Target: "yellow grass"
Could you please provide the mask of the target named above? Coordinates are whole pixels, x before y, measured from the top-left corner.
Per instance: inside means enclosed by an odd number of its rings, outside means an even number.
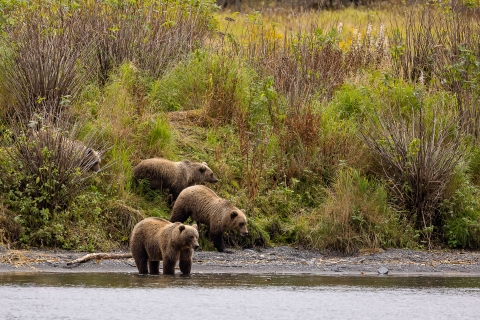
[[[227,34],[231,34],[235,37],[245,41],[247,32],[250,37],[252,35],[248,32],[253,29],[262,27],[270,36],[279,38],[283,37],[285,33],[295,32],[309,32],[317,29],[328,30],[336,28],[341,24],[342,28],[341,36],[347,42],[351,41],[355,31],[363,36],[365,33],[369,24],[372,26],[372,36],[378,34],[381,24],[385,25],[386,33],[395,28],[401,27],[402,5],[389,10],[381,9],[374,10],[365,8],[347,8],[342,10],[317,12],[313,11],[305,12],[296,12],[285,10],[268,11],[263,14],[258,12],[242,13],[226,11],[221,11],[214,16],[218,22],[218,31]]]

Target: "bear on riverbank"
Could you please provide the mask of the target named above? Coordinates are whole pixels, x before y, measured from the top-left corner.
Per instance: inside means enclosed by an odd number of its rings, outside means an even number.
[[[161,158],[152,158],[141,161],[133,170],[134,177],[137,181],[143,179],[149,181],[151,189],[169,189],[171,196],[170,203],[174,202],[182,190],[195,184],[207,182],[214,183],[218,182],[218,180],[211,169],[207,165],[205,162],[202,163],[186,161],[176,162]]]
[[[130,239],[130,251],[140,274],[159,274],[159,261],[163,260],[163,274],[174,274],[177,261],[179,261],[180,271],[184,274],[189,274],[191,271],[193,252],[199,247],[197,225],[190,226],[179,223],[172,223],[164,219],[154,217],[150,217],[143,220],[136,224],[132,232]]]
[[[187,188],[182,191],[178,197],[173,207],[170,222],[185,222],[190,216],[196,223],[202,223],[210,227],[210,238],[219,252],[225,252],[225,246],[223,237],[224,231],[229,230],[237,231],[242,236],[248,234],[247,225],[247,219],[244,212],[234,206],[227,200],[220,198],[212,190],[205,186],[200,185],[196,185]]]

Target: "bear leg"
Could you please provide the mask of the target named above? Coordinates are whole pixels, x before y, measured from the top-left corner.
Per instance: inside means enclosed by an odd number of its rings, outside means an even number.
[[[139,272],[139,274],[148,274],[148,256],[146,250],[142,247],[140,247],[136,246],[132,251],[132,255],[135,261],[135,263]]]
[[[179,222],[184,223],[190,216],[190,212],[181,208],[179,208],[177,207],[172,213],[171,215],[170,222]]]
[[[179,265],[180,271],[184,274],[189,274],[191,273],[192,259],[194,250],[193,249],[189,249],[181,252],[180,256]]]
[[[148,260],[146,259],[135,259],[135,261],[137,268],[139,272],[139,274],[148,274]]]
[[[171,201],[171,205],[172,204],[176,201],[179,195],[184,188],[184,187],[176,185],[172,185],[170,188],[171,198],[168,200]]]
[[[155,275],[159,274],[159,261],[153,261],[149,260],[148,262],[148,266],[149,268],[150,274],[155,274]]]
[[[212,233],[212,231],[210,231],[210,237],[215,247],[218,251],[219,252],[225,252],[225,246],[223,237],[223,233]]]
[[[171,259],[165,258],[163,260],[163,274],[173,274],[175,273],[175,269],[176,261]]]

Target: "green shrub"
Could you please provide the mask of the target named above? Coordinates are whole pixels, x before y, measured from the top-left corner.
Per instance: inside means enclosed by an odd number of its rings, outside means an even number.
[[[477,186],[472,185],[467,174],[457,171],[454,179],[450,187],[451,196],[444,200],[442,204],[441,209],[443,224],[443,236],[449,247],[456,248],[480,248],[480,191]]]
[[[323,205],[300,216],[297,223],[299,235],[299,243],[312,248],[336,250],[347,253],[354,253],[361,249],[368,248],[391,247],[403,247],[412,245],[412,238],[409,237],[407,225],[402,221],[398,212],[390,206],[386,189],[382,184],[374,180],[368,179],[355,170],[351,169],[344,169],[338,173],[337,178],[331,187],[326,190],[326,199]]]

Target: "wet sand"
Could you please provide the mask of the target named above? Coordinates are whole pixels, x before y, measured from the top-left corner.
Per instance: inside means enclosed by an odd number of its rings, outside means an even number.
[[[347,256],[331,253],[280,246],[281,247],[255,249],[235,250],[231,253],[205,252],[199,251],[195,252],[192,273],[241,273],[264,274],[306,274],[329,275],[372,275],[383,274],[403,276],[480,276],[480,251],[446,250],[436,250],[432,251],[393,249],[364,251],[352,256]],[[10,250],[0,246],[0,273],[31,272],[57,272],[61,273],[76,272],[110,272],[137,273],[134,260],[130,258],[116,259],[101,259],[70,265],[66,264],[85,255],[88,253],[59,250]],[[129,253],[126,249],[115,253]]]

